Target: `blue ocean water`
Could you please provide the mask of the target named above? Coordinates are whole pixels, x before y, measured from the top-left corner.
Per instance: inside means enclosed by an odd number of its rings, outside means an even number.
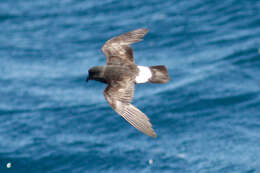
[[[254,0],[249,1],[235,0],[218,1],[198,0],[189,1],[173,0],[126,1],[108,0],[101,1],[71,0],[56,1],[50,0],[0,0],[0,173],[42,173],[130,172],[219,173],[260,173],[260,14],[260,1]],[[102,44],[109,38],[128,31],[143,27],[151,29],[143,41],[133,45],[136,63],[140,65],[154,65],[165,64],[168,68],[171,80],[167,85],[145,84],[136,86],[134,104],[148,115],[158,136],[154,139],[141,134],[113,111],[106,102],[103,96],[105,85],[95,82],[84,83],[88,70],[92,66],[105,64],[105,58],[101,51]]]

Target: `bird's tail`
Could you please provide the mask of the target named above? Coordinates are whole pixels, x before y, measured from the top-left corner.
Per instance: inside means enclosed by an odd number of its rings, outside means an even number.
[[[156,66],[151,66],[149,67],[152,73],[152,77],[149,80],[149,82],[154,83],[166,83],[170,80],[167,69],[164,65],[160,65]]]

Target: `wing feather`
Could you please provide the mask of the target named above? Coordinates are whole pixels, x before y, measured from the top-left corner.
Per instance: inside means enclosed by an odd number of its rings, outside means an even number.
[[[140,131],[144,133],[149,136],[156,137],[156,134],[152,127],[152,124],[150,122],[148,117],[142,112],[137,108],[131,104],[127,105],[125,105],[125,111],[120,115],[126,120],[133,126]]]
[[[152,125],[150,122],[148,117],[142,112],[137,108],[131,104],[134,94],[134,87],[135,85],[133,81],[132,83],[124,86],[123,88],[122,84],[120,87],[115,85],[108,85],[104,92],[104,95],[106,99],[113,109],[127,121],[138,130],[149,136],[156,137],[156,134],[152,127]]]
[[[105,55],[107,59],[107,64],[113,64],[117,62],[117,61],[125,63],[134,63],[133,51],[131,47],[129,46],[133,43],[141,41],[144,36],[148,31],[148,29],[141,28],[133,31],[128,32],[112,38],[112,39],[109,40],[103,45],[102,50]]]

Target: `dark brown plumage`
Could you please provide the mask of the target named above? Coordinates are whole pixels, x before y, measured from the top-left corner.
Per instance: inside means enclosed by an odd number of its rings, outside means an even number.
[[[106,57],[106,66],[98,66],[94,67],[89,70],[89,75],[87,80],[95,80],[108,84],[104,91],[104,95],[106,99],[112,108],[120,115],[132,125],[137,129],[142,132],[149,136],[156,137],[156,134],[153,129],[148,117],[142,112],[137,108],[131,104],[134,96],[135,83],[140,83],[148,82],[157,83],[165,83],[169,81],[169,78],[167,70],[165,66],[154,66],[150,67],[138,66],[134,63],[133,51],[130,45],[141,40],[148,31],[148,29],[138,29],[133,31],[114,37],[106,42],[102,48],[102,50]]]

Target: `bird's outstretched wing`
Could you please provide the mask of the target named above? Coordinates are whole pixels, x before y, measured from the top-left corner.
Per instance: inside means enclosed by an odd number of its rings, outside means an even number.
[[[131,104],[134,94],[134,89],[135,85],[133,81],[132,83],[127,83],[127,85],[123,85],[118,83],[112,85],[108,85],[104,91],[104,95],[106,99],[113,109],[126,120],[133,126],[140,131],[144,133],[149,136],[156,137],[156,133],[154,131],[148,117],[142,112],[137,108]]]
[[[107,65],[113,64],[126,63],[134,63],[133,51],[131,47],[130,46],[131,44],[136,42],[141,41],[144,36],[148,31],[148,29],[141,28],[133,31],[128,32],[112,38],[105,43],[102,48],[102,50],[106,57],[107,61]]]

